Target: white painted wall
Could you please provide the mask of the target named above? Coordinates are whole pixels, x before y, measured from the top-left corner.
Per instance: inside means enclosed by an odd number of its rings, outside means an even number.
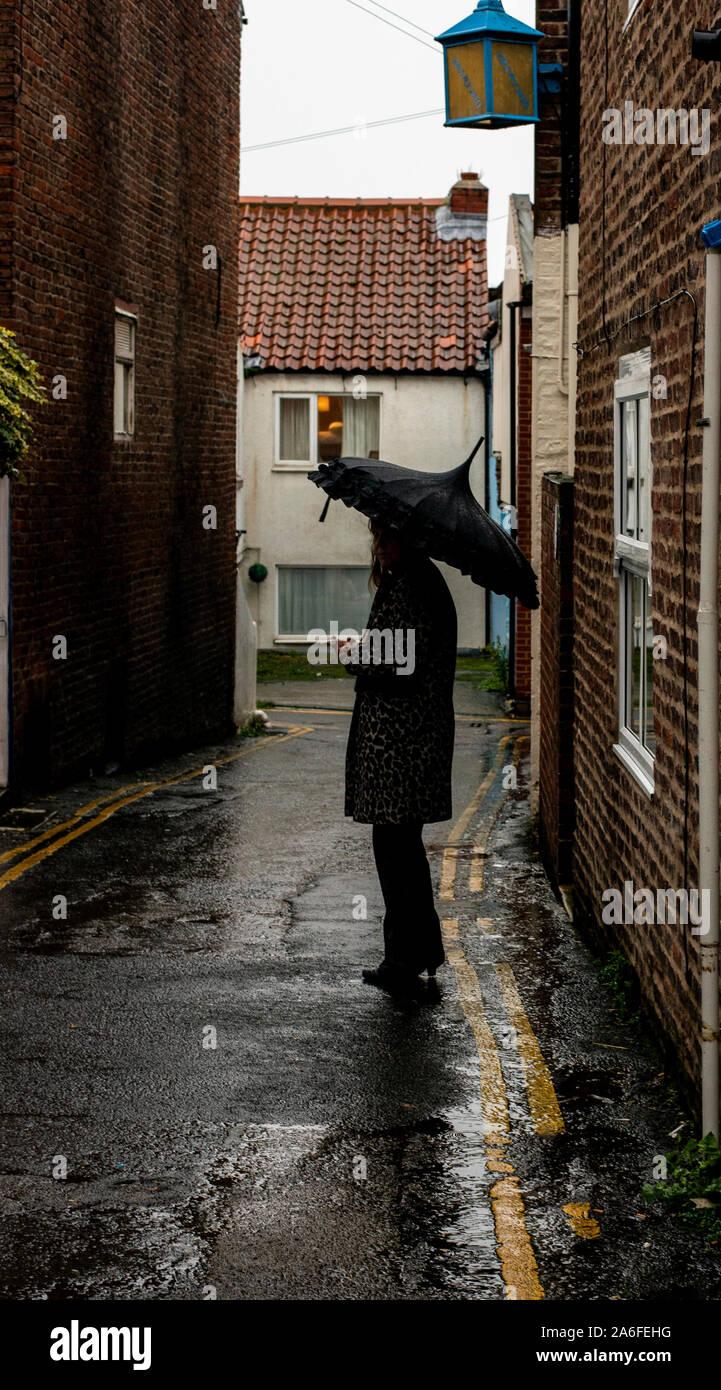
[[[522,293],[521,262],[520,245],[516,220],[512,203],[510,203],[502,294],[502,314],[500,342],[493,350],[493,446],[499,455],[499,496],[502,504],[510,506],[510,389],[511,359],[510,355],[511,339],[511,312],[516,314],[517,345],[520,335],[520,310],[510,310],[508,305],[520,301]],[[518,385],[518,372],[516,378],[516,397]]]
[[[332,501],[324,524],[318,524],[326,496],[306,478],[307,467],[275,466],[275,395],[288,392],[352,393],[352,377],[306,373],[257,373],[246,378],[243,407],[243,449],[245,549],[242,566],[246,596],[258,627],[258,642],[261,649],[276,645],[276,565],[283,564],[369,565],[370,545],[367,519],[337,501]],[[434,471],[450,469],[468,456],[484,429],[484,392],[480,380],[415,374],[406,376],[368,376],[367,393],[381,395],[380,457],[397,464]],[[455,602],[459,621],[458,644],[464,648],[484,645],[485,592],[457,572],[441,565]],[[482,449],[472,465],[470,482],[477,499],[483,504],[484,453]],[[259,585],[247,580],[248,565],[257,561],[266,566],[269,577]]]
[[[574,470],[577,355],[572,346],[577,337],[578,269],[578,226],[570,226],[564,232],[534,237],[534,256],[532,382],[532,564],[541,581],[541,506],[543,473],[557,471],[573,475]],[[535,813],[538,803],[540,724],[540,609],[532,613],[531,807]]]

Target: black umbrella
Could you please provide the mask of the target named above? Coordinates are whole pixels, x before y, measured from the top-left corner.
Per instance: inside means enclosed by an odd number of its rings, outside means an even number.
[[[514,540],[493,520],[475,498],[468,482],[470,465],[484,439],[480,440],[467,460],[455,469],[436,474],[403,467],[377,459],[338,458],[321,465],[307,476],[329,496],[320,519],[324,521],[330,499],[337,499],[390,529],[403,530],[404,536],[423,552],[471,576],[472,581],[496,593],[518,598],[524,606],[534,609],[539,606],[535,573]]]

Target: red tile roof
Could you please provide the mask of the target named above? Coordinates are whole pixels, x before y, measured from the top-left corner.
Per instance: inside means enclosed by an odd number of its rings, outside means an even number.
[[[476,223],[470,235],[467,216],[473,191],[466,185],[453,210],[458,220],[450,240],[439,237],[436,214],[449,200],[337,199],[242,197],[239,278],[239,326],[245,355],[259,356],[263,369],[320,371],[441,372],[472,370],[477,366],[487,322],[487,277],[485,231],[479,240],[480,210],[487,206],[487,192],[476,180]]]

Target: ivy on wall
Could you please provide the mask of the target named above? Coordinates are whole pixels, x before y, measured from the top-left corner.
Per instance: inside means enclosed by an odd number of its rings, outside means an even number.
[[[27,407],[31,402],[45,402],[45,389],[42,384],[38,365],[17,346],[15,333],[0,325],[0,476],[24,480],[18,465],[29,449],[32,426],[32,415]]]

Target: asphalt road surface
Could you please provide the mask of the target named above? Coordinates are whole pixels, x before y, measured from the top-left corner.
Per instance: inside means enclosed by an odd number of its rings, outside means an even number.
[[[308,682],[302,705],[293,686],[267,737],[203,749],[139,773],[98,777],[0,816],[4,1078],[0,1196],[3,1297],[27,1299],[290,1300],[715,1299],[721,1294],[718,1255],[695,1235],[644,1203],[639,1191],[683,1116],[658,1058],[614,1013],[592,958],[552,893],[530,843],[526,793],[527,725],[507,719],[494,699],[460,691],[455,768],[455,821],[426,828],[449,961],[418,1000],[396,1000],[362,983],[361,969],[381,959],[380,897],[370,854],[370,829],[343,820],[342,793],[348,710],[316,709],[322,694]]]

